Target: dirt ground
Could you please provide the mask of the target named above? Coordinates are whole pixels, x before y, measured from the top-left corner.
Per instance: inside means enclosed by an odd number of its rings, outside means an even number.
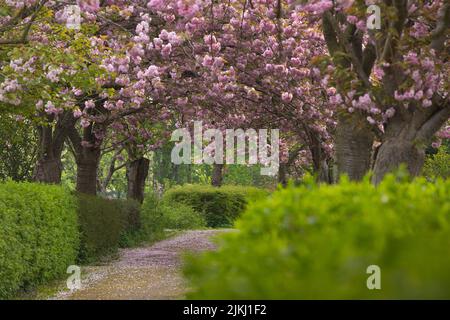
[[[88,266],[82,268],[83,279],[81,289],[74,291],[62,291],[54,299],[93,300],[135,300],[183,299],[187,289],[186,284],[181,274],[181,255],[185,252],[200,252],[208,250],[214,250],[215,246],[211,240],[215,236],[228,230],[194,230],[185,232],[172,238],[164,240],[148,247],[125,249],[120,250],[119,259],[105,266]]]

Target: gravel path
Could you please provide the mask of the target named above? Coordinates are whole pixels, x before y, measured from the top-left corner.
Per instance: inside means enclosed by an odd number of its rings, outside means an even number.
[[[119,259],[106,266],[91,266],[82,268],[82,273],[88,275],[82,282],[82,289],[75,291],[60,292],[54,299],[97,300],[120,300],[137,299],[142,300],[165,299],[182,299],[187,289],[181,274],[181,254],[187,251],[192,252],[198,252],[215,249],[215,245],[211,241],[211,237],[229,230],[196,230],[184,232],[180,235],[162,241],[148,247],[121,250]]]

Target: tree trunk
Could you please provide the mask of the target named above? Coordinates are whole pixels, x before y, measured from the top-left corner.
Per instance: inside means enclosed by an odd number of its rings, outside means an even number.
[[[38,159],[34,171],[33,176],[33,180],[36,182],[52,184],[60,184],[61,182],[62,170],[62,166],[61,157],[55,157],[46,157]]]
[[[217,187],[218,187],[222,186],[223,180],[223,171],[224,165],[222,164],[215,164],[213,165],[212,180],[212,186]]]
[[[331,183],[332,181],[327,160],[327,156],[321,145],[321,141],[313,134],[310,134],[311,140],[309,148],[311,153],[312,159],[312,163],[314,171],[316,178],[319,183]],[[292,159],[293,160],[296,158]],[[292,162],[294,161],[289,161]]]
[[[281,163],[279,164],[278,177],[278,183],[282,185],[284,187],[286,187],[288,183],[287,172],[287,164],[283,163]]]
[[[136,200],[143,204],[144,199],[145,183],[148,176],[150,163],[149,159],[143,158],[135,160],[127,165],[127,173],[128,189],[127,198]]]
[[[91,147],[83,147],[83,150],[81,154],[76,155],[77,173],[77,181],[76,190],[81,193],[95,195],[97,194],[97,176],[100,159],[100,148],[95,146]]]
[[[99,127],[97,128],[92,124],[82,129],[82,135],[78,132],[74,122],[68,131],[68,136],[71,141],[77,166],[77,176],[76,191],[84,194],[97,195],[98,177],[97,178],[99,165],[101,158],[101,147],[103,138],[99,138],[102,134],[103,127]]]
[[[62,169],[62,165],[61,158],[65,137],[62,126],[57,126],[54,131],[53,126],[50,125],[46,126],[41,126],[38,128],[39,142],[38,157],[33,174],[33,180],[40,183],[59,184],[61,183]]]
[[[338,120],[338,125],[336,129],[336,137],[335,141],[336,145],[336,157],[339,174],[347,174],[351,180],[359,181],[367,174],[370,169],[372,149],[374,138],[374,136],[370,129],[362,120],[347,118],[341,115]]]
[[[381,145],[375,162],[373,179],[373,183],[379,184],[387,173],[397,170],[401,164],[405,164],[411,176],[416,176],[420,174],[425,158],[425,153],[424,149],[416,146],[410,141],[395,138],[386,141]]]
[[[320,164],[319,168],[315,169],[317,170],[317,180],[320,184],[321,183],[331,184],[333,179],[330,171],[329,166],[326,160],[324,159],[323,159]]]

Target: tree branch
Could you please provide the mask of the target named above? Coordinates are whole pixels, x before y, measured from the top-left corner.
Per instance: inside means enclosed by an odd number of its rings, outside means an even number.
[[[442,51],[444,48],[444,44],[446,39],[446,35],[450,26],[450,2],[447,1],[444,5],[440,8],[436,27],[433,31],[431,37],[432,37],[431,48],[438,52]]]
[[[82,143],[82,139],[74,125],[73,127],[69,128],[68,131],[68,136],[72,144],[75,154],[74,154],[76,158],[80,155],[82,154],[83,150],[81,143]]]
[[[415,141],[423,143],[427,143],[440,128],[449,120],[450,116],[450,104],[447,98],[444,103],[443,107],[433,114],[429,119],[429,120],[424,123],[418,132]]]

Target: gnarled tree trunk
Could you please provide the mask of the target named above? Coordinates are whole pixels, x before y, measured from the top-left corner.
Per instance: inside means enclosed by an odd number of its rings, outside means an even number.
[[[371,162],[372,148],[374,140],[374,136],[364,119],[353,119],[349,117],[340,116],[338,120],[338,125],[336,129],[336,136],[335,140],[336,150],[336,158],[339,174],[347,174],[351,180],[357,181],[361,180],[370,169]]]
[[[402,164],[406,165],[407,170],[411,176],[415,176],[419,175],[424,164],[426,143],[418,141],[420,129],[413,121],[418,121],[420,115],[417,111],[415,120],[412,117],[410,122],[405,122],[403,119],[409,115],[397,113],[385,129],[385,134],[381,145],[378,149],[375,160],[374,165],[372,181],[375,184],[379,184],[387,173],[397,170]],[[427,118],[423,114],[421,118]],[[427,139],[431,139],[430,135]]]
[[[77,167],[77,175],[76,190],[81,193],[93,195],[97,195],[97,179],[98,169],[101,157],[101,146],[102,140],[96,137],[94,126],[92,124],[82,130],[83,136],[81,137],[78,131],[73,125],[68,134],[74,150],[74,154]],[[98,132],[103,128],[97,128]]]
[[[60,184],[63,168],[61,158],[64,145],[67,135],[67,131],[70,126],[73,125],[73,118],[70,113],[66,112],[59,119],[54,127],[50,124],[55,120],[51,116],[48,120],[48,125],[39,126],[37,130],[39,138],[38,159],[33,174],[33,180],[37,182],[55,184]]]
[[[413,141],[406,139],[400,139],[395,138],[384,141],[380,148],[375,162],[373,180],[374,184],[379,184],[387,173],[394,171],[399,168],[400,164],[405,164],[411,176],[417,176],[420,174],[425,158],[425,152],[424,148],[419,147],[414,144]]]
[[[222,164],[215,164],[213,165],[212,180],[212,186],[217,187],[223,186],[222,185],[223,181],[223,171],[224,165]]]
[[[383,178],[387,173],[395,171],[400,165],[405,164],[409,174],[413,177],[419,175],[423,166],[425,157],[425,149],[429,144],[435,134],[450,118],[450,105],[446,99],[441,99],[434,97],[432,106],[426,109],[419,109],[412,106],[408,109],[400,110],[391,120],[386,127],[382,143],[378,151],[375,161],[374,168],[373,183],[377,184],[381,182]]]
[[[142,157],[129,163],[126,168],[127,170],[126,174],[128,183],[128,187],[127,198],[136,200],[143,204],[144,199],[145,183],[148,176],[150,163],[148,159]]]
[[[332,182],[332,178],[330,174],[329,167],[327,162],[327,158],[325,153],[321,146],[321,142],[314,136],[313,137],[312,142],[309,148],[312,156],[313,167],[316,178],[319,183],[326,183],[330,184]]]
[[[47,155],[38,159],[36,164],[33,175],[33,180],[36,182],[52,184],[61,184],[62,168],[61,155],[57,156],[51,155]]]
[[[82,152],[76,155],[77,173],[77,177],[76,190],[81,193],[95,195],[97,194],[97,176],[100,159],[100,148],[95,146],[91,147],[83,147]]]

